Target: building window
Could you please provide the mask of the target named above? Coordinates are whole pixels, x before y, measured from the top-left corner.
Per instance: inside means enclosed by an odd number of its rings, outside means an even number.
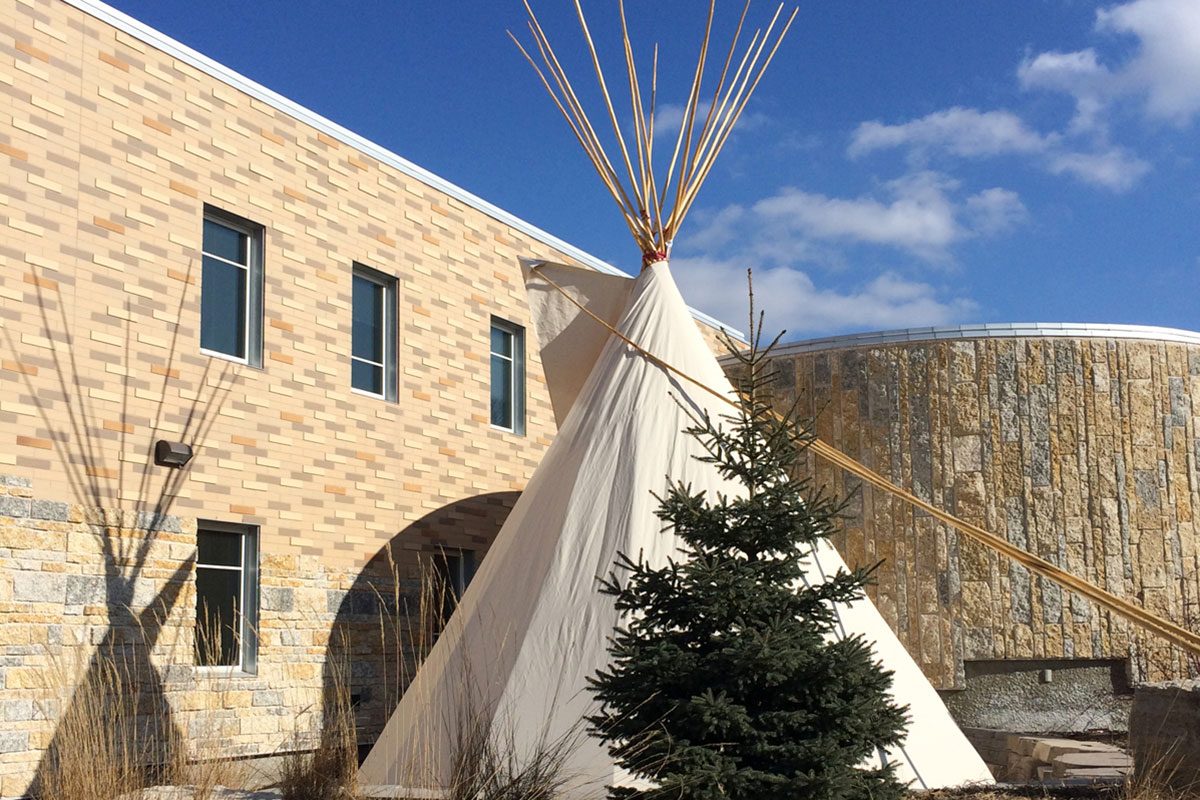
[[[433,560],[435,596],[439,613],[439,621],[442,627],[448,622],[475,573],[475,552],[470,550],[442,548],[438,551]]]
[[[203,233],[201,289],[201,349],[207,353],[224,356],[261,367],[263,274],[262,265],[263,227],[219,210],[206,206]]]
[[[197,534],[195,651],[197,665],[205,667],[224,667],[251,673],[256,672],[258,597],[258,533],[254,527],[200,521]]]
[[[491,327],[491,422],[494,426],[518,433],[524,433],[525,420],[524,395],[524,330],[520,327],[493,317]]]
[[[352,281],[352,320],[351,385],[356,390],[390,400],[396,400],[396,278],[355,263]]]

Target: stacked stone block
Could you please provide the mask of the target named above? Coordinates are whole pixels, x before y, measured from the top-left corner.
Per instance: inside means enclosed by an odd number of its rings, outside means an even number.
[[[838,347],[780,355],[782,400],[796,398],[822,438],[921,497],[1147,609],[1195,630],[1200,614],[1200,344],[1097,337],[1009,337]],[[883,560],[870,594],[936,687],[950,689],[963,687],[962,660],[1130,658],[1134,680],[1187,675],[1193,667],[1183,654],[923,515],[815,459],[807,467],[816,480],[851,500],[844,525],[835,542],[849,562],[867,565]]]

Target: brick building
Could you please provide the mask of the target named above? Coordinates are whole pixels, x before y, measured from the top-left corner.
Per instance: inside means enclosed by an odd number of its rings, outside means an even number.
[[[94,0],[0,0],[0,616],[0,798],[27,792],[71,702],[56,676],[73,657],[86,674],[95,651],[123,652],[146,682],[146,715],[199,748],[218,739],[227,754],[275,754],[319,726],[332,652],[353,651],[351,686],[364,742],[383,725],[416,645],[407,630],[380,632],[380,611],[417,606],[422,572],[432,570],[457,587],[466,582],[555,431],[524,293],[520,259],[548,259],[612,271],[607,265]],[[807,403],[826,439],[922,495],[1181,622],[1196,612],[1200,335],[1167,342],[1160,333],[1014,337],[978,332],[920,342],[853,339],[798,344],[779,354],[790,390]],[[984,662],[1127,664],[1126,675],[1182,674],[1189,665],[1091,608],[1083,607],[887,499],[863,494],[838,544],[850,563],[887,559],[873,596],[937,687],[961,691]],[[231,634],[194,653],[194,629],[207,618]],[[186,469],[156,464],[179,454],[192,447]],[[855,485],[817,467],[821,479],[844,491]],[[708,334],[720,324],[697,314]]]
[[[460,586],[483,553],[555,430],[524,291],[520,259],[547,259],[614,271],[604,263],[93,0],[0,0],[0,323],[0,797],[27,791],[71,701],[52,676],[73,657],[85,673],[95,650],[121,652],[146,684],[144,713],[166,738],[219,739],[226,753],[273,754],[318,725],[331,640],[356,649],[354,694],[365,741],[382,725],[397,691],[399,667],[379,653],[379,606],[415,603],[422,563]],[[219,633],[204,654],[193,652],[193,630],[206,622]],[[402,655],[413,647],[395,630]],[[716,321],[696,315],[709,334]]]

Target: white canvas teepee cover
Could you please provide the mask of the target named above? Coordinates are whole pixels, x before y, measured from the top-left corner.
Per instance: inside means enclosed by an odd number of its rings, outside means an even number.
[[[359,772],[362,784],[420,787],[447,785],[455,745],[468,718],[490,721],[495,736],[510,742],[518,757],[576,734],[563,771],[572,778],[569,797],[596,797],[621,776],[599,743],[584,734],[580,721],[593,707],[585,680],[607,662],[606,639],[618,621],[611,598],[597,592],[597,578],[609,573],[619,551],[660,564],[677,549],[673,534],[662,530],[653,493],[663,493],[669,480],[682,480],[700,491],[735,493],[740,488],[723,481],[714,468],[693,458],[702,452],[697,440],[683,432],[690,424],[685,408],[717,418],[731,409],[712,395],[661,370],[616,337],[609,337],[569,409],[558,434],[508,518],[448,626],[413,681]],[[927,788],[991,781],[985,766],[949,716],[935,692],[872,605],[865,600],[844,611],[845,628],[873,640],[882,662],[895,672],[893,694],[911,709],[907,744],[889,757],[899,762],[899,776]],[[664,261],[645,269],[635,281],[616,327],[633,342],[709,386],[732,394],[732,389],[689,314]],[[821,548],[813,565],[813,579],[841,568],[841,558],[828,546]],[[553,327],[566,331],[571,321],[567,312]]]

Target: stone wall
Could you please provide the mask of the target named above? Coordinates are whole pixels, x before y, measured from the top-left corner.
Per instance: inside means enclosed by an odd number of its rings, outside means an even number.
[[[360,743],[369,744],[382,728],[429,640],[422,628],[422,581],[428,557],[441,545],[485,551],[511,507],[515,494],[488,496],[434,513],[400,533],[359,571],[332,568],[315,556],[263,553],[260,568],[261,602],[257,674],[213,672],[194,666],[196,520],[133,508],[123,512],[40,498],[26,478],[0,475],[0,689],[0,798],[26,794],[63,729],[63,719],[87,706],[71,693],[103,670],[101,662],[122,664],[138,702],[143,729],[164,742],[179,734],[190,757],[270,755],[309,744],[324,721],[329,694],[343,679],[355,700]]]
[[[916,342],[827,349],[779,355],[781,401],[795,398],[822,438],[921,497],[1115,593],[1193,629],[1200,620],[1200,471],[1200,345],[1129,339],[1028,337]],[[1130,659],[1133,680],[1186,674],[1192,667],[1180,653],[973,542],[814,459],[807,467],[817,480],[850,499],[844,526],[835,542],[849,563],[870,564],[883,560],[870,594],[937,688],[963,688],[963,661],[1009,659]]]

